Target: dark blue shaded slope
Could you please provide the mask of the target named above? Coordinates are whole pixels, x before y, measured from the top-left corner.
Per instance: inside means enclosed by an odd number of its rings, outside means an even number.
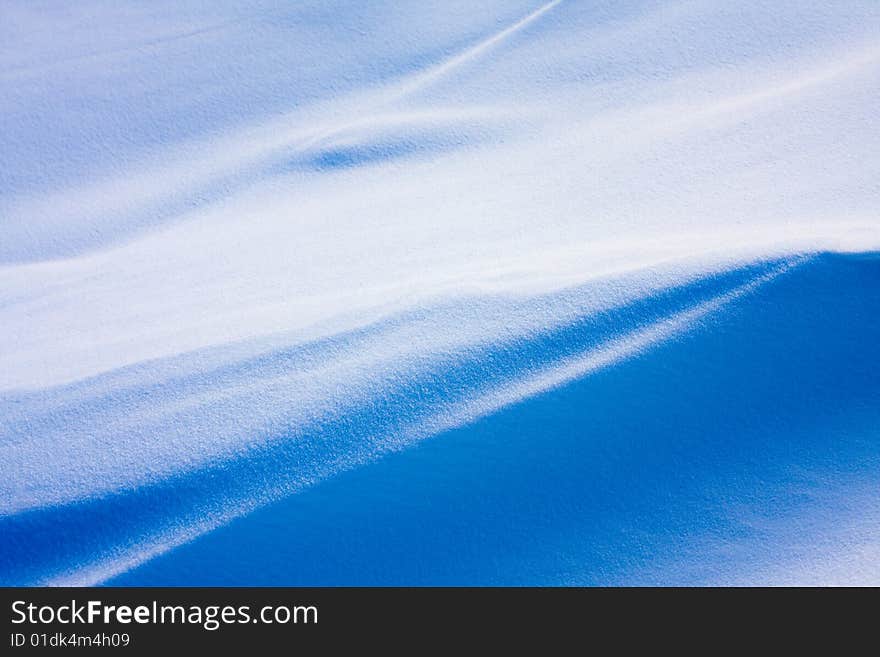
[[[854,549],[852,532],[843,531],[876,518],[876,495],[880,481],[880,257],[825,255],[754,291],[693,332],[628,361],[332,479],[236,521],[112,580],[111,584],[232,584],[269,585],[735,583],[822,578],[813,567]]]

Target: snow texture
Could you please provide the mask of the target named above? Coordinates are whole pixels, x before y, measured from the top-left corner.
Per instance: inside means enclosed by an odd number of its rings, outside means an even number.
[[[198,1],[36,3],[0,2],[0,578],[4,584],[214,583],[221,571],[242,585],[261,580],[253,564],[263,563],[271,583],[880,583],[880,379],[880,269],[880,5],[875,0],[748,2],[626,0],[352,2]],[[461,479],[430,479],[439,466],[482,477],[472,455],[500,466],[466,504]],[[485,508],[473,500],[527,491],[536,508]],[[406,507],[379,520],[389,536],[363,530],[369,495],[373,504]],[[339,544],[319,523],[332,512],[350,521]],[[613,499],[602,494],[637,476],[647,483]],[[520,475],[529,459],[545,464],[547,477]],[[333,572],[314,565],[321,551],[339,556]],[[287,565],[266,558],[290,542]],[[435,554],[445,539],[465,555]],[[625,433],[626,415],[641,417],[640,429]],[[250,536],[262,549],[229,548]],[[686,487],[668,469],[694,474]],[[624,399],[654,410],[627,410]]]

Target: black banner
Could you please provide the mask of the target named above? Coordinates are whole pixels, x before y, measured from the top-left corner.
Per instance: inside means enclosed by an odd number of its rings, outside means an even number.
[[[422,643],[454,645],[477,638],[514,643],[528,639],[592,642],[599,636],[613,639],[618,647],[652,638],[681,639],[715,628],[719,637],[785,627],[782,621],[790,617],[800,629],[827,626],[841,595],[827,591],[782,589],[772,591],[751,589],[395,588],[2,588],[4,633],[2,655],[65,648],[109,649],[137,654],[145,650],[193,648],[199,650],[283,647],[323,649],[342,648],[354,644],[405,646],[416,635]]]

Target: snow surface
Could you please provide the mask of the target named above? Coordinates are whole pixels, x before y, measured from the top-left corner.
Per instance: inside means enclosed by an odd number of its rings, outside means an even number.
[[[880,251],[880,6],[875,0],[760,2],[518,2],[83,2],[0,3],[0,525],[0,581],[12,583],[99,583],[237,518],[338,474],[616,366],[720,321],[728,310],[816,262],[816,253]],[[813,572],[809,555],[790,560],[778,553],[748,567],[759,579]],[[822,564],[843,550],[844,538],[823,543]],[[852,398],[838,397],[840,412],[848,414]],[[880,280],[860,276],[866,294]]]

